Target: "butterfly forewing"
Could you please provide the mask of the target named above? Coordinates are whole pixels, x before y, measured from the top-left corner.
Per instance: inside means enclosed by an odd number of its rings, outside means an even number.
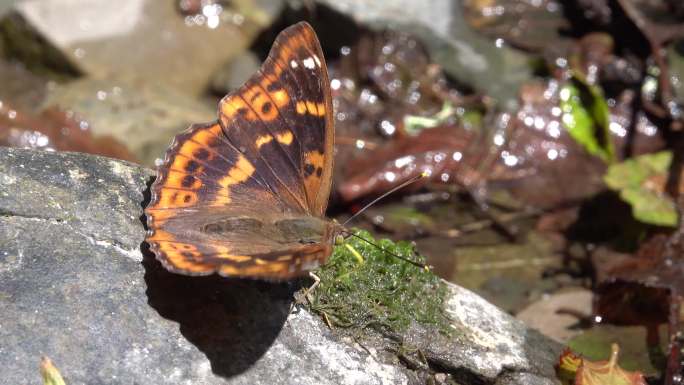
[[[225,97],[220,104],[220,119],[227,128],[230,137],[230,126],[251,127],[248,133],[241,132],[240,135],[249,135],[251,141],[260,145],[259,153],[269,165],[278,167],[275,163],[285,161],[280,167],[284,172],[278,176],[285,186],[293,186],[296,180],[298,190],[302,189],[306,207],[311,215],[324,216],[331,188],[333,140],[332,105],[327,70],[321,48],[314,32],[308,24],[300,23],[285,30],[278,36],[268,57],[258,74],[247,82],[238,92]],[[283,159],[283,152],[288,156]]]
[[[280,33],[263,67],[242,87],[224,98],[219,105],[219,120],[215,123],[195,125],[176,137],[157,173],[157,179],[151,188],[152,200],[146,210],[149,231],[146,239],[155,254],[169,270],[186,274],[208,274],[216,272],[229,276],[245,276],[269,279],[284,279],[299,275],[326,260],[330,253],[335,225],[323,218],[330,191],[334,132],[331,101],[327,72],[320,46],[314,32],[308,24],[300,23]],[[298,229],[308,234],[300,236]]]

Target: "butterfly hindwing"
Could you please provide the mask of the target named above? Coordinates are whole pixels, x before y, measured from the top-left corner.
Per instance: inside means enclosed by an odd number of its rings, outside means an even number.
[[[163,166],[159,168],[157,179],[153,185],[151,202],[146,209],[149,231],[146,239],[158,259],[171,271],[192,275],[202,275],[216,273],[233,276],[245,276],[268,279],[285,279],[299,275],[324,261],[330,253],[330,244],[306,244],[273,242],[263,224],[273,223],[286,212],[286,202],[281,201],[255,177],[255,168],[241,153],[222,138],[222,128],[218,123],[193,125],[188,131],[177,136],[167,152]],[[232,226],[231,231],[226,233],[211,228]]]
[[[169,212],[202,207],[221,207],[251,198],[258,192],[264,193],[267,199],[272,200],[276,210],[284,208],[286,203],[265,187],[257,177],[255,166],[224,138],[221,126],[217,123],[193,125],[184,133],[177,136],[167,152],[163,165],[159,168],[157,178],[152,190],[153,194],[152,200],[147,210],[151,212],[151,221],[159,225],[165,220],[164,209]]]
[[[188,275],[204,275],[216,273],[226,276],[241,276],[266,279],[286,279],[298,276],[325,261],[330,252],[330,245],[321,244],[301,245],[293,245],[289,248],[282,245],[276,249],[274,244],[252,245],[253,238],[241,239],[235,239],[233,244],[226,244],[207,237],[200,236],[201,242],[197,242],[198,238],[189,233],[179,237],[163,231],[158,231],[149,240],[152,250],[168,270]],[[240,244],[266,248],[275,251],[238,253],[230,247]]]

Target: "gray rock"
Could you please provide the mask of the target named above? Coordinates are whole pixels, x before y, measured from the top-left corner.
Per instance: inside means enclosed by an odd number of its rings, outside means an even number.
[[[173,137],[193,123],[208,122],[217,118],[217,105],[204,104],[167,86],[150,84],[134,86],[121,81],[84,78],[51,88],[43,103],[43,108],[54,107],[71,110],[81,118],[86,120],[95,135],[110,135],[126,145],[141,163],[152,166],[156,158],[162,158]]]
[[[362,0],[317,0],[322,4],[353,19],[358,23],[376,29],[393,28],[410,33],[419,38],[426,46],[433,60],[441,65],[451,76],[500,101],[505,104],[510,104],[515,102],[519,85],[533,76],[528,59],[525,55],[506,46],[500,48],[491,40],[472,31],[463,18],[460,1],[446,0],[435,0],[428,2],[417,0],[400,0],[384,1]]]
[[[243,51],[255,35],[274,18],[278,7],[271,6],[260,8],[255,5],[248,9],[215,8],[207,15],[218,12],[212,25],[207,22],[211,18],[200,13],[196,16],[180,14],[175,1],[129,0],[122,2],[99,0],[89,1],[87,7],[79,0],[27,0],[16,4],[9,21],[18,24],[27,24],[26,33],[14,37],[22,38],[34,33],[44,45],[43,49],[19,43],[13,45],[16,51],[26,50],[57,51],[81,73],[95,78],[112,77],[155,84],[164,84],[196,96],[208,88],[211,74],[234,55]],[[14,52],[24,58],[28,52]],[[278,1],[272,4],[282,4]]]
[[[438,360],[452,372],[461,375],[465,378],[476,377],[484,383],[519,384],[555,384],[555,366],[561,349],[561,345],[549,339],[538,332],[530,329],[522,322],[515,319],[470,291],[451,284],[451,296],[447,304],[447,310],[454,321],[454,327],[460,337],[438,343],[434,340],[422,338],[421,333],[412,334],[409,339],[416,346],[424,345],[427,357]],[[430,341],[427,346],[424,341]]]
[[[47,81],[35,75],[29,71],[21,64],[8,62],[0,59],[0,84],[3,84],[0,88],[0,101],[22,111],[34,111],[41,103],[47,91]]]
[[[0,17],[2,17],[6,12],[10,11],[15,4],[18,0],[0,0]]]
[[[133,164],[89,155],[0,148],[0,337],[0,379],[11,384],[39,383],[38,365],[41,354],[52,358],[70,385],[81,384],[411,384],[425,383],[426,372],[411,369],[391,355],[381,353],[394,344],[381,337],[375,339],[386,344],[368,349],[330,331],[320,319],[292,302],[293,292],[301,287],[298,282],[276,284],[217,277],[192,277],[170,274],[145,249],[142,211],[153,172]],[[553,366],[560,347],[469,291],[452,285],[447,311],[453,316],[456,338],[450,339],[416,326],[401,338],[406,346],[420,347],[432,366],[461,384],[553,384]]]
[[[240,87],[260,68],[261,62],[255,54],[251,52],[247,52],[238,56],[229,63],[221,67],[212,77],[211,85],[213,91],[217,94],[226,94]]]

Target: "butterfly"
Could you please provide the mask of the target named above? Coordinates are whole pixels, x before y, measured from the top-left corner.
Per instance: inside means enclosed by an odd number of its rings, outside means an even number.
[[[282,280],[300,276],[324,263],[330,255],[336,238],[343,230],[341,225],[324,217],[332,185],[334,127],[329,77],[319,41],[312,27],[304,21],[282,31],[277,37],[267,58],[259,70],[241,87],[219,101],[217,121],[205,124],[194,124],[174,139],[157,171],[157,177],[151,188],[151,201],[145,210],[148,226],[146,240],[155,256],[169,271],[190,275],[220,274],[224,276]]]

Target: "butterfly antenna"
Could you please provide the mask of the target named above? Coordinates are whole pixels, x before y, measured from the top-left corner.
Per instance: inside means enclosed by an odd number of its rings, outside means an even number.
[[[361,240],[377,248],[383,252],[391,256],[425,270],[430,270],[430,266],[410,259],[399,255],[389,251],[382,247],[360,236],[350,232],[347,234]]]
[[[362,208],[354,214],[342,224],[343,227],[347,225],[351,221],[364,212],[370,207],[387,196],[419,180],[429,176],[428,172],[425,171],[420,174],[415,176],[395,187],[391,189],[367,204]]]
[[[391,194],[421,179],[429,176],[428,172],[425,171],[420,174],[415,176],[395,187],[386,192],[366,205],[354,214],[341,225],[344,227],[351,221],[368,209],[370,207],[382,199]],[[393,257],[425,270],[431,270],[428,265],[418,262],[391,252],[380,246],[366,239],[351,232],[345,232],[349,235],[359,239]]]

